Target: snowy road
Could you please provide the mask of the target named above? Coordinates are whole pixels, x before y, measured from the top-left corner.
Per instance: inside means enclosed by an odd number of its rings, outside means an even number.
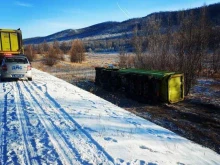
[[[102,164],[106,165],[111,164],[209,164],[219,164],[220,160],[220,156],[212,150],[205,148],[179,136],[172,132],[134,115],[102,99],[50,75],[46,73],[33,69],[34,78],[32,82],[23,81],[11,82],[0,82],[0,165],[9,164],[23,164],[27,165],[44,164],[75,164]]]

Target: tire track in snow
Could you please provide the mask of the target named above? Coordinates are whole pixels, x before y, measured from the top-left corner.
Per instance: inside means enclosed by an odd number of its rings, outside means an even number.
[[[31,107],[30,102],[28,102],[24,94],[25,93],[19,85],[21,83],[16,83],[19,96],[19,102],[21,106],[19,113],[21,114],[22,122],[22,127],[23,125],[25,131],[24,133],[27,138],[28,147],[28,151],[30,151],[31,164],[49,164],[47,163],[61,164],[61,162],[58,157],[58,155],[53,147],[50,143],[49,137],[44,127],[40,121],[33,107]],[[44,148],[42,151],[42,146],[44,146]]]
[[[0,110],[1,112],[1,117],[0,115],[1,120],[1,124],[2,126],[0,132],[0,147],[1,145],[0,152],[0,164],[4,165],[5,164],[11,163],[18,164],[18,162],[24,163],[25,162],[21,159],[19,160],[18,156],[15,151],[16,149],[11,146],[13,144],[9,143],[11,142],[15,139],[17,139],[17,141],[20,137],[20,135],[17,128],[16,129],[16,124],[11,121],[11,118],[14,118],[14,115],[16,115],[15,107],[14,102],[13,87],[13,83],[9,82],[7,83],[1,83],[1,85],[4,97],[3,103],[1,104],[0,105],[3,105]],[[9,135],[14,134],[13,138]]]
[[[63,122],[65,122],[66,126],[63,130],[67,130],[71,128],[76,127],[77,129],[78,130],[74,132],[74,135],[67,132],[65,132],[67,136],[68,136],[72,139],[73,145],[77,147],[77,150],[79,150],[79,152],[84,153],[82,149],[87,150],[88,156],[87,154],[87,159],[92,160],[97,164],[103,163],[108,164],[115,164],[112,162],[114,162],[113,158],[93,139],[90,134],[83,130],[81,126],[62,108],[60,104],[59,104],[51,97],[47,91],[47,88],[45,91],[47,92],[43,92],[39,89],[38,88],[34,82],[28,82],[29,88],[36,92],[36,93],[44,102],[46,105],[51,106],[52,112],[56,111],[55,115],[58,115],[58,119],[59,119]],[[46,100],[44,99],[47,98]]]
[[[79,164],[83,164],[84,162],[79,158],[79,154],[77,153],[76,152],[73,147],[68,144],[67,139],[58,131],[60,131],[51,119],[51,115],[50,117],[46,112],[48,109],[44,104],[44,100],[40,100],[36,94],[32,91],[25,85],[23,85],[28,83],[21,82],[20,84],[19,82],[20,87],[24,93],[23,93],[31,104],[32,107],[34,107],[41,122],[45,128],[55,149],[60,157],[61,157],[61,161],[63,161],[63,163],[68,165],[71,164],[77,165]]]
[[[18,82],[16,84],[16,88],[19,99],[15,98],[20,106],[15,108],[19,110],[18,114],[19,113],[20,114],[19,119],[21,119],[22,120],[18,122],[22,122],[21,127],[22,127],[24,131],[22,133],[25,137],[27,141],[25,141],[28,151],[30,159],[31,164],[42,164],[46,163],[47,164],[52,162],[56,164],[61,164],[60,160],[56,158],[58,157],[58,155],[55,151],[53,147],[49,144],[49,138],[47,133],[41,122],[40,122],[38,117],[34,109],[30,107],[30,103],[25,99],[24,91],[21,88]],[[44,150],[42,151],[41,145],[42,146],[44,146]]]
[[[22,138],[20,132],[20,125],[18,124],[19,122],[17,118],[15,102],[14,93],[14,89],[13,82],[6,82],[8,83],[3,83],[4,97],[4,106],[5,112],[4,110],[5,116],[5,127],[4,132],[5,130],[4,139],[4,150],[1,157],[3,158],[1,161],[2,165],[7,164],[25,164],[24,157],[23,159]],[[19,155],[20,153],[20,157]]]
[[[16,109],[17,114],[20,126],[21,126],[21,133],[24,147],[25,157],[25,164],[29,165],[34,164],[40,164],[35,158],[37,157],[36,153],[31,143],[30,131],[28,128],[29,125],[27,124],[26,117],[24,113],[25,105],[23,96],[21,92],[20,87],[18,84],[18,82],[15,83],[17,84],[13,83],[14,93]]]
[[[0,131],[0,139],[1,137],[0,144],[0,148],[1,158],[1,162],[0,160],[1,164],[4,164],[7,160],[7,145],[6,141],[7,133],[6,128],[7,130],[7,97],[9,96],[7,96],[10,91],[6,93],[6,90],[5,83],[1,83],[3,92],[4,94],[4,99],[2,103],[0,104],[3,105],[1,112],[0,120],[1,124]]]
[[[33,152],[29,155],[31,159],[30,164],[46,164],[51,163],[59,165],[63,163],[58,159],[58,155],[54,149],[51,144],[48,144],[49,140],[46,131],[42,125],[39,121],[37,116],[35,113],[33,108],[30,108],[29,103],[25,99],[23,94],[19,87],[16,86],[19,85],[15,82],[8,82],[3,84],[0,83],[0,96],[2,99],[0,102],[0,118],[1,124],[0,122],[0,165],[13,164],[15,165],[20,164],[28,164],[26,158],[26,154],[25,145],[22,138],[25,136],[27,140],[27,147],[29,153],[32,148]],[[25,134],[22,130],[22,127],[25,127]],[[1,135],[2,131],[6,133]],[[38,141],[36,143],[36,137]],[[42,150],[42,145],[44,147]],[[17,93],[17,96],[14,95]],[[21,119],[22,121],[18,120]]]

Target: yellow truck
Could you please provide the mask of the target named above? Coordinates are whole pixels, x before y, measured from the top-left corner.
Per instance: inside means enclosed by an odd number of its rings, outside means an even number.
[[[24,53],[23,49],[22,40],[22,33],[20,29],[15,30],[9,29],[0,29],[0,60],[1,60],[3,56],[8,55],[17,55],[22,54]]]

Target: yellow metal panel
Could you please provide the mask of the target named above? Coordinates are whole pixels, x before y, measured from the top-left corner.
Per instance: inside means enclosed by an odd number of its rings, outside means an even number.
[[[10,44],[9,33],[5,32],[1,32],[1,37],[2,47],[2,51],[10,51]]]
[[[173,76],[173,77],[171,76],[168,83],[169,89],[169,102],[172,103],[173,103],[183,100],[183,89],[184,91],[183,86],[183,76],[181,75],[177,76]]]
[[[19,47],[18,38],[17,33],[10,33],[11,49],[11,51],[18,51]]]
[[[5,32],[16,32],[18,30],[6,29],[1,29],[0,31]]]
[[[2,51],[1,42],[1,35],[0,38],[0,51]]]

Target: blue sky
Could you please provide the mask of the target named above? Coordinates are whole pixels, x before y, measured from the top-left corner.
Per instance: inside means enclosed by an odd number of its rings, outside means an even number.
[[[185,9],[197,7],[201,6],[204,4],[211,4],[215,3],[220,2],[220,0],[1,0],[0,7],[0,28],[7,28],[14,29],[21,28],[23,34],[23,38],[25,38],[49,35],[56,32],[67,29],[76,29],[86,27],[95,24],[107,21],[123,21],[132,18],[143,17],[153,12],[164,11],[169,11]]]

